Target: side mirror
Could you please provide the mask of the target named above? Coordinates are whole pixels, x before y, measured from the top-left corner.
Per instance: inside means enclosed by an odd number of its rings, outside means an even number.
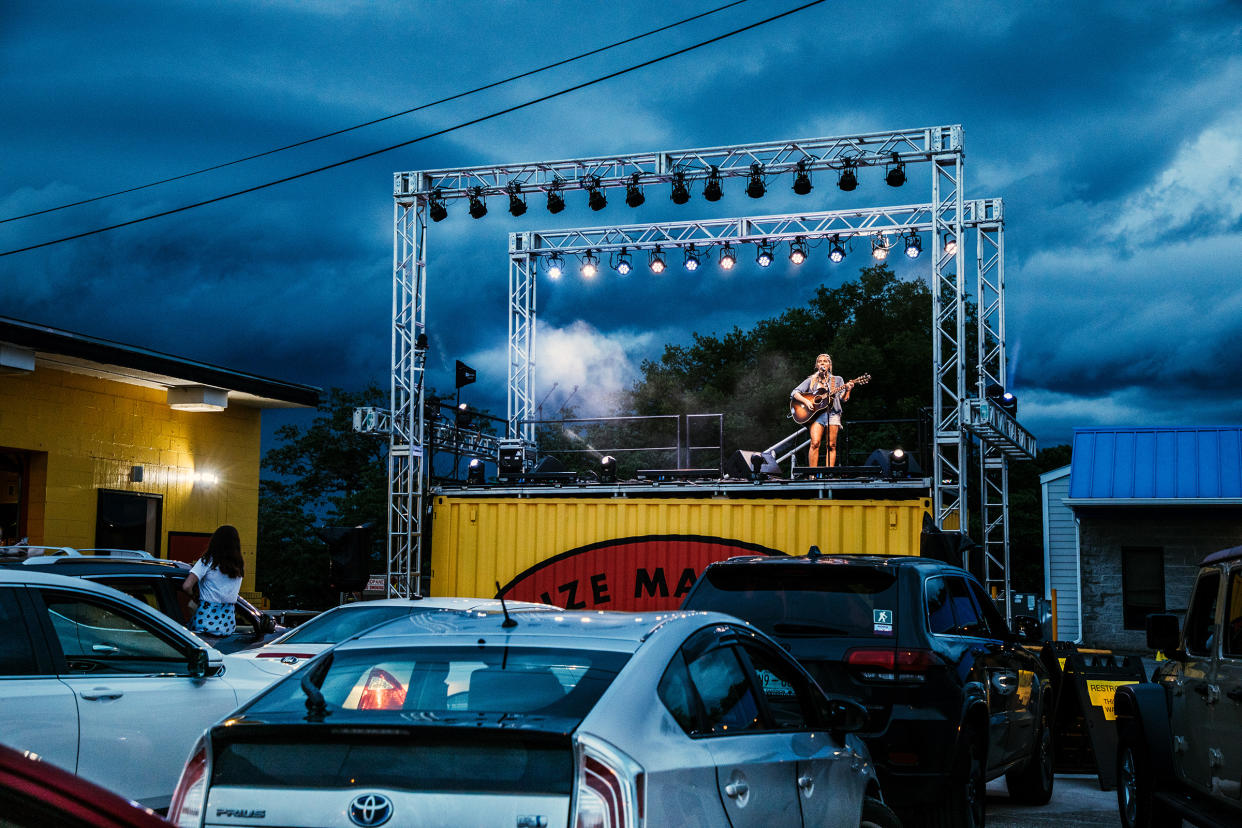
[[[270,615],[265,612],[260,614],[260,622],[258,626],[258,631],[263,635],[267,635],[273,633],[276,627],[275,619]]]
[[[197,678],[203,678],[208,675],[209,667],[209,654],[207,649],[203,648],[195,648],[189,652],[188,661],[188,668],[191,676]]]
[[[841,698],[833,698],[828,700],[826,711],[827,724],[828,730],[847,733],[863,730],[868,723],[869,715],[866,709],[860,704],[852,700]]]
[[[1147,646],[1154,650],[1163,651],[1166,655],[1170,655],[1176,651],[1180,642],[1180,629],[1178,617],[1172,613],[1149,614],[1146,619],[1146,636]]]

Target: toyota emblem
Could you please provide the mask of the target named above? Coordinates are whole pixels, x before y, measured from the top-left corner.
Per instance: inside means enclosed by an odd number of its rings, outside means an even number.
[[[380,794],[363,794],[354,798],[349,807],[348,814],[351,821],[362,828],[372,828],[383,825],[391,818],[393,811],[393,805],[389,798]]]

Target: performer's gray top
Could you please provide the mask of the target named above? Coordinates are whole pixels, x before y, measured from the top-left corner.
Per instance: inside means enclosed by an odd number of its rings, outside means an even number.
[[[791,400],[794,393],[800,393],[808,397],[814,397],[813,389],[818,386],[826,389],[830,384],[832,388],[839,388],[846,383],[841,376],[829,375],[826,384],[819,381],[818,374],[812,374],[790,393]],[[842,400],[842,395],[838,395],[833,398],[831,405],[824,410],[828,413],[840,415],[843,411]]]

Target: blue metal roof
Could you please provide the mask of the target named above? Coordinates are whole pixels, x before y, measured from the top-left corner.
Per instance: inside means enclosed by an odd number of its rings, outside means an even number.
[[[1242,427],[1091,428],[1074,429],[1069,500],[1135,501],[1205,501],[1242,499]]]

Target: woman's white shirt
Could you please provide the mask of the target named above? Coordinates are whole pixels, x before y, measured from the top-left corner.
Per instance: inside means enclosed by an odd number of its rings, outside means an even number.
[[[200,559],[193,566],[191,573],[198,577],[199,589],[199,594],[202,601],[208,602],[232,604],[236,603],[243,577],[230,578],[217,569],[211,568]]]

